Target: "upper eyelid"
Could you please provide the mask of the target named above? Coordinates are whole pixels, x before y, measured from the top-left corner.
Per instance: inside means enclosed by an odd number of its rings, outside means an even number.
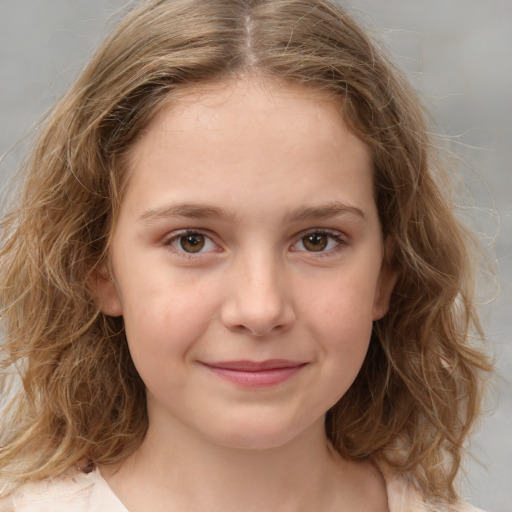
[[[349,244],[348,236],[345,233],[338,230],[325,228],[311,228],[303,231],[295,237],[293,242],[290,247],[291,252],[304,252],[318,257],[336,254],[341,247]],[[336,241],[336,246],[325,251],[324,250],[316,252],[298,249],[294,250],[293,247],[301,242],[302,239],[309,234],[314,234],[316,233],[329,236],[332,239]]]
[[[300,232],[293,237],[298,241],[303,237],[313,233],[318,233],[332,236],[333,237],[344,239],[346,239],[349,237],[343,232],[335,229],[325,228],[309,228],[311,229],[306,229]]]
[[[199,234],[211,239],[214,242],[215,236],[208,230],[200,228],[184,228],[178,230],[172,231],[168,233],[162,238],[164,243],[189,234]]]
[[[342,234],[342,232],[336,229],[314,227],[312,228],[305,229],[299,232],[298,236],[299,236],[310,233],[315,233],[336,234]]]
[[[207,230],[200,229],[196,228],[185,228],[180,230],[172,231],[162,238],[161,245],[167,248],[171,247],[174,242],[181,237],[190,234],[199,234],[207,238],[217,247],[222,248],[215,236],[214,236]],[[215,251],[210,251],[194,253],[188,253],[184,251],[175,250],[176,254],[185,255],[188,257],[198,257]]]

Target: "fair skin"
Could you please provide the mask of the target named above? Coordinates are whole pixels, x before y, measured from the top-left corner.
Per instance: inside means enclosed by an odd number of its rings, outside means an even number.
[[[386,488],[380,475],[372,465],[343,460],[328,444],[324,429],[325,412],[341,398],[357,376],[367,350],[373,322],[386,314],[394,277],[384,264],[384,244],[373,194],[371,160],[368,148],[347,128],[337,107],[320,93],[304,87],[245,78],[192,89],[177,102],[161,110],[133,148],[130,157],[130,176],[112,238],[109,262],[99,279],[98,298],[104,314],[123,317],[132,359],[147,388],[148,434],[139,450],[120,466],[100,468],[105,479],[130,511],[320,511],[387,511]]]

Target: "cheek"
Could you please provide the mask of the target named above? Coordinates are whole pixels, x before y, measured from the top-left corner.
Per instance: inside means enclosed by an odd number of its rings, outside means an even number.
[[[316,299],[303,302],[303,317],[308,324],[308,329],[318,344],[325,364],[333,378],[344,392],[356,377],[364,360],[368,347],[372,331],[372,323],[374,288],[370,280],[365,280],[363,276],[344,276],[324,282],[323,287],[312,294],[310,289],[309,295]]]
[[[313,415],[320,416],[324,414],[340,400],[350,388],[360,371],[367,353],[372,330],[372,309],[368,302],[369,294],[365,294],[342,291],[341,287],[337,288],[333,287],[330,293],[324,293],[322,300],[316,300],[311,305],[307,314],[309,335],[311,339],[315,340],[318,368],[318,379],[313,379],[310,384],[312,402],[308,403],[308,407]]]
[[[180,279],[175,279],[170,283],[152,284],[148,282],[132,288],[133,292],[127,291],[123,295],[124,325],[131,354],[135,365],[143,378],[145,373],[151,372],[164,362],[170,369],[186,357],[210,325],[215,309],[214,296],[203,287],[189,283],[180,283]]]
[[[372,328],[373,306],[375,294],[375,280],[369,279],[364,275],[353,273],[347,273],[325,279],[318,283],[314,290],[307,286],[301,294],[304,299],[302,304],[303,314],[318,328],[346,338],[352,334],[356,340],[362,336],[369,335]]]

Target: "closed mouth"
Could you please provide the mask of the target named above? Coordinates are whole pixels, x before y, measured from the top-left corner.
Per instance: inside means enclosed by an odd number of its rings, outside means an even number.
[[[202,363],[208,366],[214,368],[222,369],[245,372],[255,372],[279,369],[295,368],[308,364],[303,362],[280,359],[270,359],[272,360],[259,361],[243,360],[214,362],[208,363]]]
[[[267,388],[278,385],[286,381],[292,377],[308,364],[303,362],[280,359],[274,359],[262,361],[240,360],[232,361],[222,361],[202,364],[214,374],[226,381],[233,383],[242,388]]]

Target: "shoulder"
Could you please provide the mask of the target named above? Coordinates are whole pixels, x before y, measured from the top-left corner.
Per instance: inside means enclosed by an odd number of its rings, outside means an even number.
[[[88,511],[88,506],[92,492],[97,481],[97,473],[93,472],[89,474],[81,473],[74,475],[65,475],[53,478],[27,483],[18,488],[11,494],[4,498],[0,499],[0,512],[59,512],[63,511],[82,512]]]
[[[402,477],[395,475],[390,472],[384,471],[383,473],[387,488],[389,512],[485,512],[463,501],[453,505],[441,507],[426,503],[422,498],[412,482]]]
[[[4,498],[0,498],[0,512],[98,512],[106,510],[113,512],[126,512],[126,510],[109,489],[97,470],[88,474],[82,473],[71,475],[65,475],[25,484]]]

